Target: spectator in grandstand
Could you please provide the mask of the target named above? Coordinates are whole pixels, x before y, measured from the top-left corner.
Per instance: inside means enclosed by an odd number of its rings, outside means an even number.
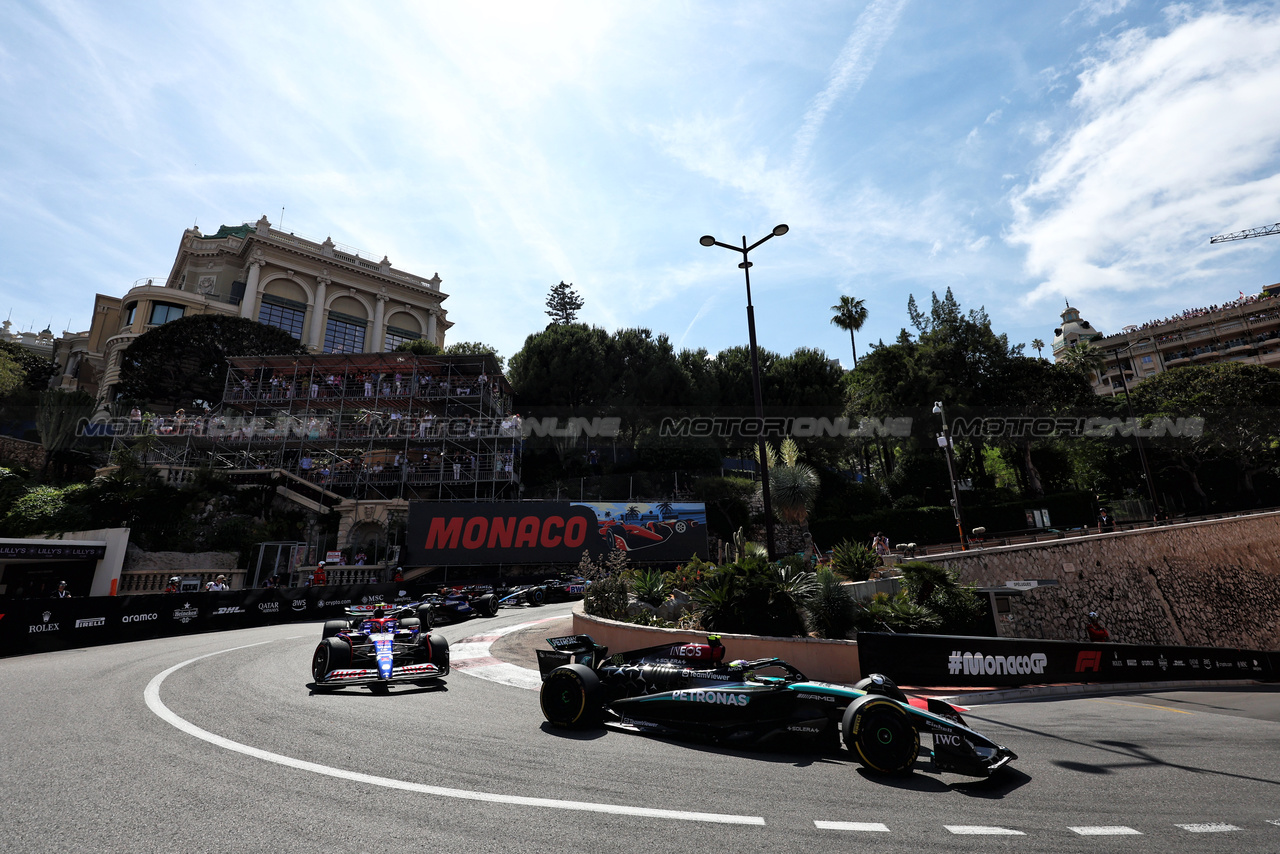
[[[65,581],[60,581],[58,588],[54,593],[53,598],[58,598],[62,599],[67,598],[71,598],[71,594]]]
[[[220,574],[212,581],[208,582],[205,586],[206,592],[224,592],[230,589],[227,583],[225,575]]]
[[[1106,642],[1110,641],[1110,635],[1106,628],[1101,625],[1098,612],[1089,612],[1089,619],[1085,627],[1090,641],[1095,643]]]
[[[323,586],[327,585],[327,580],[324,561],[320,561],[312,575],[311,580],[311,586]]]
[[[169,579],[167,586],[166,586],[163,593],[179,593],[181,580],[179,576],[174,576]]]

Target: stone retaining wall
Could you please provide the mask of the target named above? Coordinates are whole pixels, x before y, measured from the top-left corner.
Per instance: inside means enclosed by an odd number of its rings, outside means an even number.
[[[175,575],[197,574],[201,572],[224,572],[237,569],[238,554],[234,552],[202,552],[196,553],[174,552],[147,552],[130,544],[126,553],[123,570],[133,572],[157,572]]]
[[[43,467],[45,455],[44,448],[40,443],[28,441],[8,436],[0,436],[0,461],[14,462],[22,464],[32,471],[37,471]]]
[[[1116,642],[1280,649],[1280,512],[1098,535],[1056,542],[980,549],[933,558],[932,562],[958,571],[962,580],[984,587],[1001,586],[1012,580],[1055,580],[1059,585],[1035,587],[1011,598],[1011,613],[996,622],[1001,636],[1085,641],[1084,625],[1089,611],[1097,611]]]

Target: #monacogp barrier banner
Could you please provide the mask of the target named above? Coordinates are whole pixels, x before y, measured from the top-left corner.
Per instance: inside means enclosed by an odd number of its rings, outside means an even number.
[[[1061,683],[1252,679],[1267,681],[1280,678],[1280,653],[1234,649],[976,637],[873,633],[859,633],[857,639],[862,674],[882,673],[902,685],[974,687]]]
[[[143,639],[301,621],[309,621],[340,617],[345,606],[377,601],[408,603],[424,598],[429,588],[419,584],[384,583],[351,585],[105,597],[12,600],[0,602],[0,656],[49,651]]]
[[[708,555],[705,504],[699,503],[590,502],[438,502],[410,501],[408,521],[408,565],[423,566],[489,564],[578,563],[585,550],[595,559],[610,551],[624,551],[636,562],[678,562]]]

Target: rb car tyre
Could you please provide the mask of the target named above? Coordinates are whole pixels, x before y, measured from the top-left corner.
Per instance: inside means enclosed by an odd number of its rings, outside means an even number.
[[[418,607],[417,614],[422,629],[429,629],[433,627],[434,623],[434,610],[431,605],[423,605]]]
[[[556,726],[580,728],[599,724],[603,701],[603,688],[597,674],[585,665],[575,663],[561,666],[552,671],[542,685],[540,693],[540,703],[545,718]]]
[[[326,639],[334,636],[342,631],[346,631],[349,627],[349,623],[345,620],[327,620],[324,624],[322,632],[322,639]]]
[[[352,647],[345,639],[338,637],[329,637],[322,640],[314,652],[312,666],[312,673],[316,683],[320,683],[332,671],[350,667],[352,660]]]
[[[407,630],[415,628],[422,628],[420,619],[415,617],[407,617],[399,620],[398,625],[400,629]]]
[[[424,662],[435,664],[444,675],[450,671],[450,656],[448,640],[442,636],[431,635],[419,637],[419,654]]]
[[[866,695],[856,700],[846,709],[842,723],[842,732],[845,745],[864,767],[876,772],[892,775],[904,775],[910,773],[920,749],[919,732],[910,719],[910,713],[897,701],[879,695]]]

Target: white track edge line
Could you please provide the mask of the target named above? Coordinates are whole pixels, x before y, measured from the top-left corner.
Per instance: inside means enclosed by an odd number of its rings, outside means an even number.
[[[765,825],[764,817],[724,814],[703,813],[498,794],[456,789],[397,780],[335,768],[270,752],[239,743],[207,731],[191,723],[170,710],[160,698],[160,687],[168,676],[187,665],[213,656],[261,645],[268,641],[230,648],[192,658],[171,667],[154,676],[143,693],[147,706],[160,718],[181,731],[221,748],[294,769],[381,787],[436,796],[506,805],[517,805],[576,811],[725,824]]]

